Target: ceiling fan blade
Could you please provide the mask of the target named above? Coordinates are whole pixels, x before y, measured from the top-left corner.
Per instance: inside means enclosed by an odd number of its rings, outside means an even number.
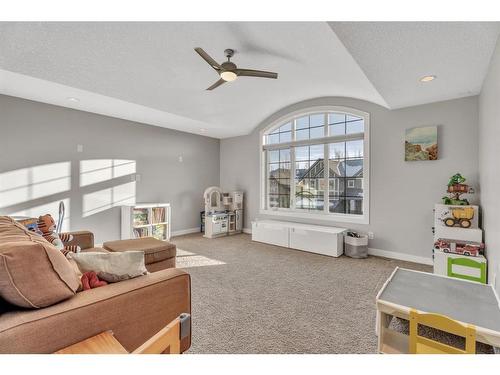
[[[218,71],[221,67],[219,63],[218,63],[201,48],[199,47],[193,49],[213,68]]]
[[[273,72],[264,71],[247,69],[236,69],[235,72],[238,76],[244,76],[255,77],[278,79],[278,74]]]
[[[226,82],[226,81],[221,78],[222,79],[220,79],[212,85],[205,90],[212,90],[218,87]]]

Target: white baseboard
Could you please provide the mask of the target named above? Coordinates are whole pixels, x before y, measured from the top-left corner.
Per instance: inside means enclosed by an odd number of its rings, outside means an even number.
[[[188,234],[200,232],[200,228],[198,227],[194,227],[196,228],[192,228],[181,230],[171,232],[171,237],[179,236]]]
[[[433,265],[432,257],[424,257],[398,252],[384,250],[372,248],[368,248],[368,254],[370,255],[382,257],[399,260],[429,265]],[[181,230],[170,233],[172,237],[184,235],[193,233],[197,233],[201,230],[198,227]],[[243,233],[249,234],[253,233],[251,228],[243,228]]]
[[[397,252],[378,249],[372,248],[368,248],[368,254],[370,255],[377,256],[399,260],[412,262],[429,265],[433,265],[433,261],[431,257],[424,257],[408,254]]]

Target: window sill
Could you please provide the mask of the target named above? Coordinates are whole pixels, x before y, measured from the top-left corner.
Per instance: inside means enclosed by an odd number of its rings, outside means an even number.
[[[285,217],[291,218],[304,219],[323,221],[332,222],[347,223],[364,224],[369,224],[369,219],[368,215],[356,215],[315,213],[313,213],[285,210],[284,209],[280,210],[260,209],[260,214],[265,215]]]

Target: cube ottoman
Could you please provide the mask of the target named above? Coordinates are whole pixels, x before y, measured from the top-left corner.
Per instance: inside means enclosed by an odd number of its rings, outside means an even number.
[[[175,268],[176,264],[176,245],[166,241],[158,240],[152,237],[144,237],[142,238],[123,240],[110,241],[103,243],[103,248],[112,252],[137,251],[143,251],[144,253],[146,269],[150,272],[154,272],[169,268]]]

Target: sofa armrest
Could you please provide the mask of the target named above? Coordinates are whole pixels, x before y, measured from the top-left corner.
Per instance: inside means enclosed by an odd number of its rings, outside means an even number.
[[[51,353],[108,330],[112,330],[119,342],[130,352],[138,347],[182,313],[191,313],[190,275],[180,269],[168,269],[129,280],[82,292],[68,300],[49,307],[37,310],[19,310],[5,313],[0,316],[0,353]],[[190,347],[191,334],[181,341],[181,353]]]
[[[95,247],[94,246],[94,236],[92,232],[88,231],[76,231],[74,232],[67,232],[72,235],[73,235],[73,237],[72,241],[68,242],[67,245],[81,246],[79,247],[82,249],[86,249]]]

